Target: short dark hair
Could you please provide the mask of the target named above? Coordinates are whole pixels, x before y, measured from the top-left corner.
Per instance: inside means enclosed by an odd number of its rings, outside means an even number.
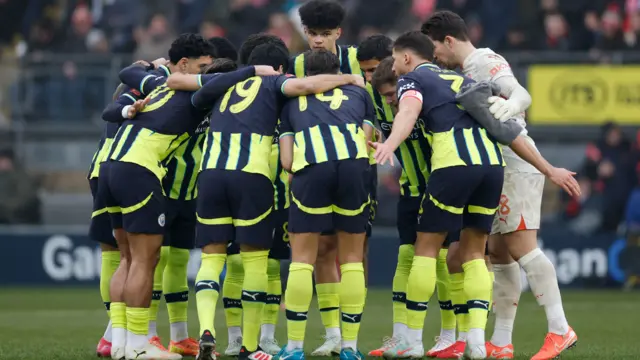
[[[335,29],[341,27],[346,14],[345,8],[341,4],[334,0],[310,0],[302,5],[299,9],[299,14],[303,25],[309,29]]]
[[[437,11],[431,15],[421,27],[421,32],[428,36],[433,40],[442,42],[446,36],[450,36],[462,41],[466,41],[469,39],[467,27],[464,20],[456,13],[446,10]]]
[[[358,45],[357,54],[357,61],[377,60],[381,61],[387,57],[392,55],[392,49],[393,41],[388,37],[384,35],[373,35],[368,37],[364,40]]]
[[[170,62],[174,64],[178,63],[183,58],[196,59],[205,56],[215,56],[215,49],[211,43],[200,35],[190,33],[186,33],[181,35],[172,43],[168,53]]]
[[[399,36],[394,43],[393,48],[396,50],[411,50],[424,59],[429,61],[433,61],[434,55],[434,45],[430,39],[419,31],[410,31]]]
[[[208,40],[210,41],[215,48],[216,58],[224,58],[233,60],[234,62],[237,61],[238,53],[236,48],[227,38],[221,37],[213,37]]]
[[[210,64],[206,66],[202,69],[201,74],[205,74],[224,73],[233,71],[237,69],[237,65],[235,61],[227,58],[217,58]]]
[[[380,62],[373,74],[371,83],[373,87],[377,89],[381,86],[385,84],[396,84],[398,79],[396,75],[393,70],[394,61],[393,57],[387,57]]]
[[[240,65],[244,65],[248,64],[249,58],[253,50],[260,45],[265,44],[275,44],[280,46],[286,49],[286,45],[282,39],[277,36],[265,33],[256,33],[248,36],[242,44],[239,50],[239,56],[238,60]]]
[[[247,63],[247,65],[269,65],[278,70],[281,65],[283,70],[285,73],[288,69],[289,57],[289,53],[287,49],[279,45],[271,43],[267,43],[258,46],[252,51]]]
[[[309,76],[320,74],[337,74],[340,70],[340,61],[338,56],[327,50],[323,49],[319,49],[317,50],[309,50],[304,53],[304,63],[306,74]]]

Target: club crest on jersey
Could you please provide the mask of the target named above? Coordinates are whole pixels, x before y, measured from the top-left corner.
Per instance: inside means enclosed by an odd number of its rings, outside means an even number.
[[[158,218],[158,222],[159,226],[164,227],[165,225],[165,220],[166,222],[165,215],[163,212]]]

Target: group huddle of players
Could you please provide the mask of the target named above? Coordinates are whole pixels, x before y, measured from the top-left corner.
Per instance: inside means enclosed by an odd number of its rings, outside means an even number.
[[[377,165],[398,160],[402,169],[398,207],[399,254],[393,285],[393,335],[368,355],[389,358],[513,358],[512,331],[521,288],[519,271],[522,266],[538,303],[545,309],[550,329],[542,347],[532,360],[551,359],[576,344],[577,336],[566,321],[553,265],[536,245],[542,189],[545,176],[571,194],[580,194],[571,172],[551,166],[540,156],[525,129],[524,112],[532,102],[528,92],[517,83],[506,60],[489,49],[476,49],[469,41],[462,18],[448,11],[435,12],[419,31],[404,33],[394,42],[381,34],[369,37],[357,47],[336,45],[346,11],[334,0],[311,0],[298,9],[311,50],[291,58],[283,40],[269,34],[252,34],[237,52],[227,40],[183,33],[170,47],[167,60],[139,61],[119,72],[121,83],[103,114],[106,130],[91,164],[89,179],[94,200],[90,234],[102,247],[101,294],[111,320],[97,350],[98,355],[115,359],[179,359],[183,356],[196,356],[198,360],[213,360],[217,357],[214,323],[216,304],[221,291],[230,341],[224,355],[255,360],[302,360],[307,315],[315,287],[326,338],[311,356],[339,355],[341,360],[363,359],[356,345],[366,296],[366,248],[376,210]],[[201,265],[194,284],[201,338],[190,338],[187,327],[189,249],[202,248]],[[434,347],[425,353],[422,333],[428,302],[436,288],[442,317],[441,333]],[[274,337],[281,300],[280,260],[292,258],[285,293],[288,343],[280,348]],[[169,317],[171,339],[166,349],[155,331],[158,305],[164,293]],[[497,318],[492,338],[485,343],[486,316],[492,306]],[[220,277],[226,263],[226,276],[221,290]],[[466,76],[450,70],[460,67]]]

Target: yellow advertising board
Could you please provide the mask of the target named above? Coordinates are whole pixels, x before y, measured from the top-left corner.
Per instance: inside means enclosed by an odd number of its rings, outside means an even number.
[[[634,125],[640,125],[640,66],[608,66],[586,65],[563,66],[543,65],[530,66],[528,80],[528,88],[532,97],[532,104],[528,112],[528,118],[535,124],[553,125],[582,124],[594,125],[601,124],[607,121],[615,121],[621,124]]]

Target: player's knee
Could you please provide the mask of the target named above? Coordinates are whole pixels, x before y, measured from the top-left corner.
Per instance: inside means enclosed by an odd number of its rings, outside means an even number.
[[[190,250],[171,247],[169,251],[167,262],[167,266],[176,267],[187,266],[190,256]]]
[[[447,266],[449,273],[460,273],[463,271],[462,266],[463,261],[460,256],[459,249],[457,243],[454,248],[453,243],[449,248],[446,260]]]
[[[108,244],[102,243],[100,243],[100,248],[102,252],[117,251],[118,251],[118,248]]]
[[[337,241],[336,237],[332,235],[333,236],[322,236],[318,244],[318,262],[328,258],[335,259],[337,252]]]
[[[268,263],[267,273],[269,281],[276,281],[280,280],[280,261],[275,259],[270,259],[269,258]]]
[[[508,255],[516,261],[538,248],[537,239],[537,230],[523,230],[503,235],[504,242],[506,246],[504,246],[504,251],[508,251]]]

